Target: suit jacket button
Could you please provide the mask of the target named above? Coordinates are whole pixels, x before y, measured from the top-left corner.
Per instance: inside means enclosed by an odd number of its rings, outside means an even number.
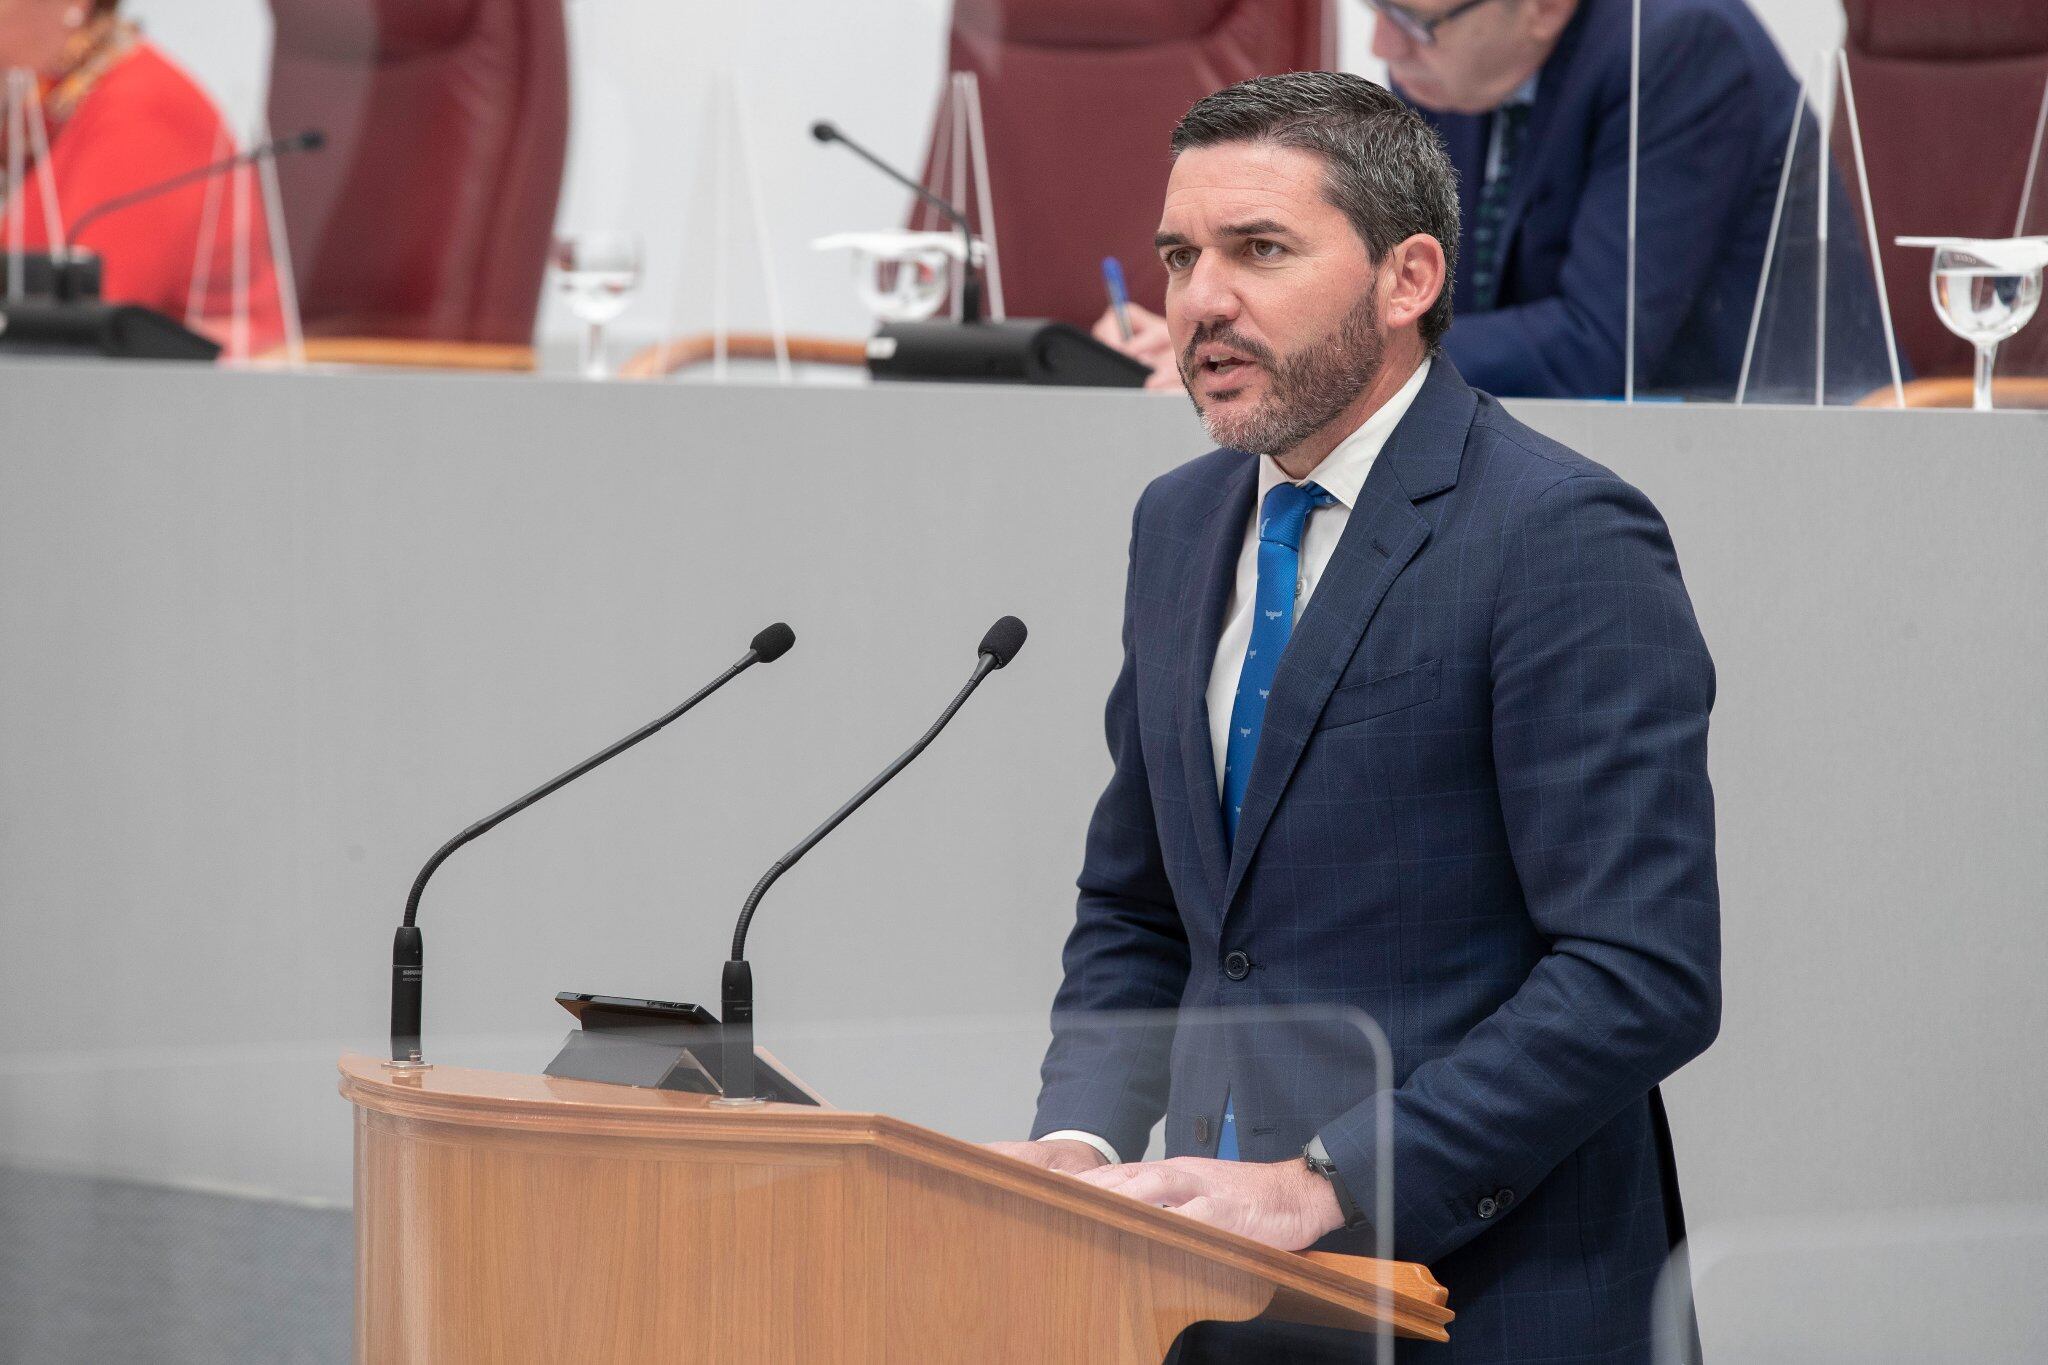
[[[1497,1191],[1493,1197],[1499,1209],[1504,1210],[1514,1201],[1515,1195],[1512,1189],[1504,1188]]]
[[[1231,981],[1242,981],[1250,974],[1252,963],[1248,955],[1241,951],[1233,951],[1225,957],[1223,964],[1223,972]]]
[[[1486,1196],[1479,1200],[1476,1209],[1477,1216],[1483,1220],[1492,1218],[1498,1211],[1498,1205],[1494,1196]]]
[[[1204,1115],[1195,1117],[1194,1124],[1194,1131],[1195,1141],[1198,1146],[1206,1146],[1210,1140],[1210,1119]]]

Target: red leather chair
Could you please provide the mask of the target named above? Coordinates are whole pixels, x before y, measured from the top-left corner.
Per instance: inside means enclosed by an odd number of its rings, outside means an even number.
[[[271,0],[275,23],[268,119],[279,136],[314,127],[328,134],[324,151],[279,161],[280,186],[307,336],[375,337],[526,345],[532,338],[566,152],[569,78],[563,0]]]
[[[955,0],[949,47],[949,69],[977,73],[1006,313],[1090,325],[1107,306],[1099,263],[1110,254],[1122,259],[1133,299],[1157,311],[1163,304],[1165,278],[1151,246],[1170,165],[1166,146],[1173,124],[1201,96],[1254,75],[1329,67],[1334,61],[1335,20],[1331,0]],[[928,163],[925,183],[937,183]]]
[[[2041,0],[1965,0],[1937,5],[1926,0],[1846,0],[1847,51],[1893,321],[1901,352],[1917,376],[1967,375],[1972,369],[1972,349],[1943,326],[1932,310],[1928,291],[1929,251],[1893,245],[1900,235],[2009,236],[2014,231],[2037,115],[2048,79],[2048,4]],[[2037,319],[2000,348],[1999,373],[2048,375],[2048,319]],[[2036,178],[2026,231],[2048,231],[2048,167]],[[1834,145],[1838,165],[1853,170],[1846,120],[1836,118]]]

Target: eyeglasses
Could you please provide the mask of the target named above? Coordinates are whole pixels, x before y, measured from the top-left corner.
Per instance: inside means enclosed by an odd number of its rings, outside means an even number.
[[[1444,24],[1470,11],[1491,2],[1489,0],[1464,0],[1441,14],[1425,15],[1393,0],[1364,0],[1368,7],[1394,25],[1406,37],[1420,46],[1433,46],[1436,41],[1436,30]]]

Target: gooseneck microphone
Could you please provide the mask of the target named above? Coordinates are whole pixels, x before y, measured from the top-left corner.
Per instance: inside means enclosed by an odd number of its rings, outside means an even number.
[[[326,137],[321,130],[309,129],[292,136],[271,141],[234,156],[186,171],[106,200],[86,210],[69,227],[67,237],[75,242],[88,226],[109,215],[164,193],[270,158],[301,152],[317,151],[325,145]]]
[[[745,655],[703,688],[669,712],[461,832],[435,852],[419,872],[409,893],[403,921],[394,939],[391,1020],[392,1060],[398,1064],[421,1062],[421,1011],[423,976],[423,941],[415,921],[422,892],[434,872],[457,850],[523,810],[655,734],[752,665],[777,660],[794,645],[795,635],[788,625],[778,622],[758,632]]]
[[[980,287],[974,259],[974,241],[967,217],[958,207],[882,160],[872,152],[848,137],[831,122],[820,119],[811,125],[811,135],[821,143],[839,143],[882,172],[909,189],[935,208],[960,230],[967,255],[962,264],[961,322],[974,323],[981,321]]]
[[[756,1095],[756,1075],[753,1042],[753,988],[751,968],[745,957],[746,938],[753,916],[767,890],[816,845],[921,754],[929,746],[989,674],[1008,665],[1022,649],[1028,634],[1025,624],[1015,616],[1004,616],[989,628],[978,647],[978,659],[968,681],[923,736],[801,842],[776,861],[754,886],[742,909],[735,927],[730,958],[723,967],[721,986],[722,1018],[720,1079],[726,1100],[748,1100]]]

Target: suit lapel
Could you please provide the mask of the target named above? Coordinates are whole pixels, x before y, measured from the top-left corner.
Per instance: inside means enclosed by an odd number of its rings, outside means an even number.
[[[1180,652],[1177,705],[1183,770],[1198,852],[1212,895],[1221,895],[1228,861],[1207,699],[1208,687],[1257,484],[1257,459],[1248,455],[1230,474],[1219,497],[1199,528],[1193,571],[1184,578],[1179,617]]]
[[[1457,115],[1436,115],[1424,111],[1425,119],[1434,124],[1444,142],[1456,174],[1461,224],[1474,222],[1480,185],[1484,175],[1487,131],[1491,124],[1485,116]],[[1470,270],[1454,271],[1452,287],[1454,312],[1465,312],[1472,306]]]
[[[1226,917],[1322,710],[1391,585],[1429,539],[1430,525],[1412,504],[1453,486],[1477,400],[1447,359],[1438,357],[1414,402],[1375,461],[1329,565],[1301,617],[1281,659],[1267,707],[1224,884],[1220,913]]]

